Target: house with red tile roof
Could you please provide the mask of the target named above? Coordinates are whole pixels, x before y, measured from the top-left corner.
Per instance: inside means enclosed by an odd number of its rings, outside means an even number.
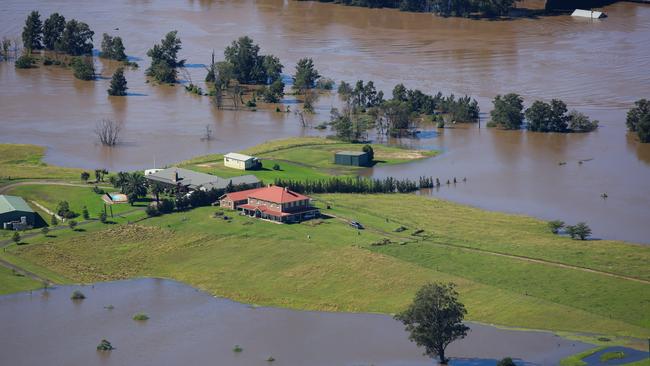
[[[298,222],[311,219],[317,217],[320,213],[318,208],[312,206],[310,197],[294,192],[286,188],[275,186],[260,188],[228,193],[220,197],[220,206],[241,211],[248,216],[255,217],[281,223],[287,223]]]

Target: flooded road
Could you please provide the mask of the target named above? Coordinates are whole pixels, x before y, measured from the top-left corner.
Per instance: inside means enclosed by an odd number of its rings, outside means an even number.
[[[189,80],[202,81],[213,48],[218,56],[233,39],[245,34],[251,36],[267,52],[279,56],[289,75],[299,57],[312,57],[321,74],[339,81],[370,80],[387,92],[397,83],[429,92],[468,94],[477,98],[484,113],[489,111],[494,95],[514,91],[523,95],[528,105],[535,99],[559,98],[601,122],[601,129],[589,135],[566,135],[480,130],[475,126],[445,130],[440,136],[400,143],[444,149],[442,156],[422,162],[377,170],[368,174],[416,177],[424,174],[444,178],[467,177],[467,184],[435,193],[442,197],[490,209],[534,215],[547,219],[561,219],[571,224],[588,221],[597,237],[650,243],[650,144],[641,145],[625,132],[625,113],[636,99],[650,96],[650,6],[623,2],[604,8],[610,17],[599,22],[562,16],[506,21],[476,21],[381,9],[357,8],[318,3],[275,0],[253,1],[188,1],[170,0],[67,1],[5,0],[0,11],[0,36],[19,37],[27,12],[37,8],[45,17],[55,11],[88,23],[94,31],[97,46],[103,32],[123,37],[127,54],[139,63],[141,69],[126,71],[130,95],[126,98],[108,98],[106,92],[115,65],[98,59],[95,64],[103,79],[93,82],[76,81],[69,70],[53,67],[16,71],[12,64],[0,63],[0,142],[41,144],[49,148],[46,162],[62,165],[119,170],[160,166],[205,153],[239,150],[272,138],[318,134],[315,130],[302,128],[293,113],[217,111],[207,98],[187,94],[182,87],[154,86],[145,82],[144,70],[149,64],[145,51],[171,29],[177,29],[184,44],[180,56],[187,59]],[[94,134],[95,123],[103,117],[124,121],[123,144],[111,150],[99,146]],[[336,97],[320,99],[314,122],[325,121]],[[212,126],[216,140],[200,141],[206,125]],[[577,160],[592,159],[579,166]],[[607,201],[599,197],[607,192]]]
[[[409,342],[401,324],[388,316],[367,314],[306,312],[272,308],[257,308],[214,297],[177,282],[153,279],[102,283],[80,288],[87,298],[79,302],[70,301],[70,293],[79,287],[65,286],[48,291],[47,296],[38,291],[0,297],[0,363],[16,366],[56,364],[69,366],[84,365],[268,365],[267,358],[273,356],[276,366],[330,365],[423,366],[432,364],[413,343]],[[566,340],[548,333],[506,330],[470,323],[471,331],[467,338],[451,345],[448,350],[455,366],[476,365],[494,366],[497,359],[508,356],[526,361],[526,365],[557,365],[561,358],[594,347],[583,343]],[[104,338],[110,341],[116,349],[108,353],[97,352],[96,345]],[[143,323],[132,320],[133,314],[146,312],[151,318]],[[231,349],[238,344],[244,350],[237,354]]]

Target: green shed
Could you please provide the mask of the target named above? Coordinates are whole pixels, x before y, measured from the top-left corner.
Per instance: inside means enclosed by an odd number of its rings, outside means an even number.
[[[371,165],[371,161],[367,152],[342,151],[335,154],[335,164],[344,165],[356,166],[367,167]]]
[[[26,202],[20,197],[16,196],[0,195],[0,227],[4,229],[14,229],[14,225],[16,228],[33,227],[35,224],[36,214]]]

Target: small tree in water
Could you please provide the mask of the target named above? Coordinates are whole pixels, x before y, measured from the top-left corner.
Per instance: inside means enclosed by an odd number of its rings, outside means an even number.
[[[406,329],[410,334],[409,339],[418,345],[425,347],[425,355],[432,357],[439,357],[441,364],[447,364],[448,360],[445,356],[446,347],[455,340],[464,338],[470,328],[461,322],[467,312],[463,304],[458,301],[458,295],[453,284],[430,283],[425,285],[417,292],[413,302],[405,311],[396,315],[395,318],[406,325]]]
[[[126,90],[128,89],[127,85],[127,81],[124,75],[124,69],[120,67],[116,71],[113,75],[110,83],[110,87],[107,91],[110,96],[126,96]]]

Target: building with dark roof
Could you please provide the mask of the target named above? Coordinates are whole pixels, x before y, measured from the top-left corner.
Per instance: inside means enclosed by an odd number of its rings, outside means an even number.
[[[260,187],[261,181],[253,175],[246,175],[229,178],[224,178],[217,176],[177,167],[172,167],[145,175],[145,178],[150,181],[159,183],[171,188],[183,187],[189,190],[195,190],[225,189],[230,184],[237,186],[245,185],[251,187]]]
[[[246,215],[281,223],[287,223],[298,222],[311,219],[317,217],[320,213],[318,208],[312,206],[310,197],[294,192],[286,188],[275,186],[260,188],[236,192],[227,193],[220,198],[220,206],[232,209],[241,210]]]
[[[35,224],[36,218],[36,214],[23,198],[16,196],[0,195],[0,225],[3,229],[18,230],[26,228],[32,228]]]
[[[364,167],[370,166],[372,162],[368,153],[360,151],[341,151],[335,153],[335,164],[344,165]]]

